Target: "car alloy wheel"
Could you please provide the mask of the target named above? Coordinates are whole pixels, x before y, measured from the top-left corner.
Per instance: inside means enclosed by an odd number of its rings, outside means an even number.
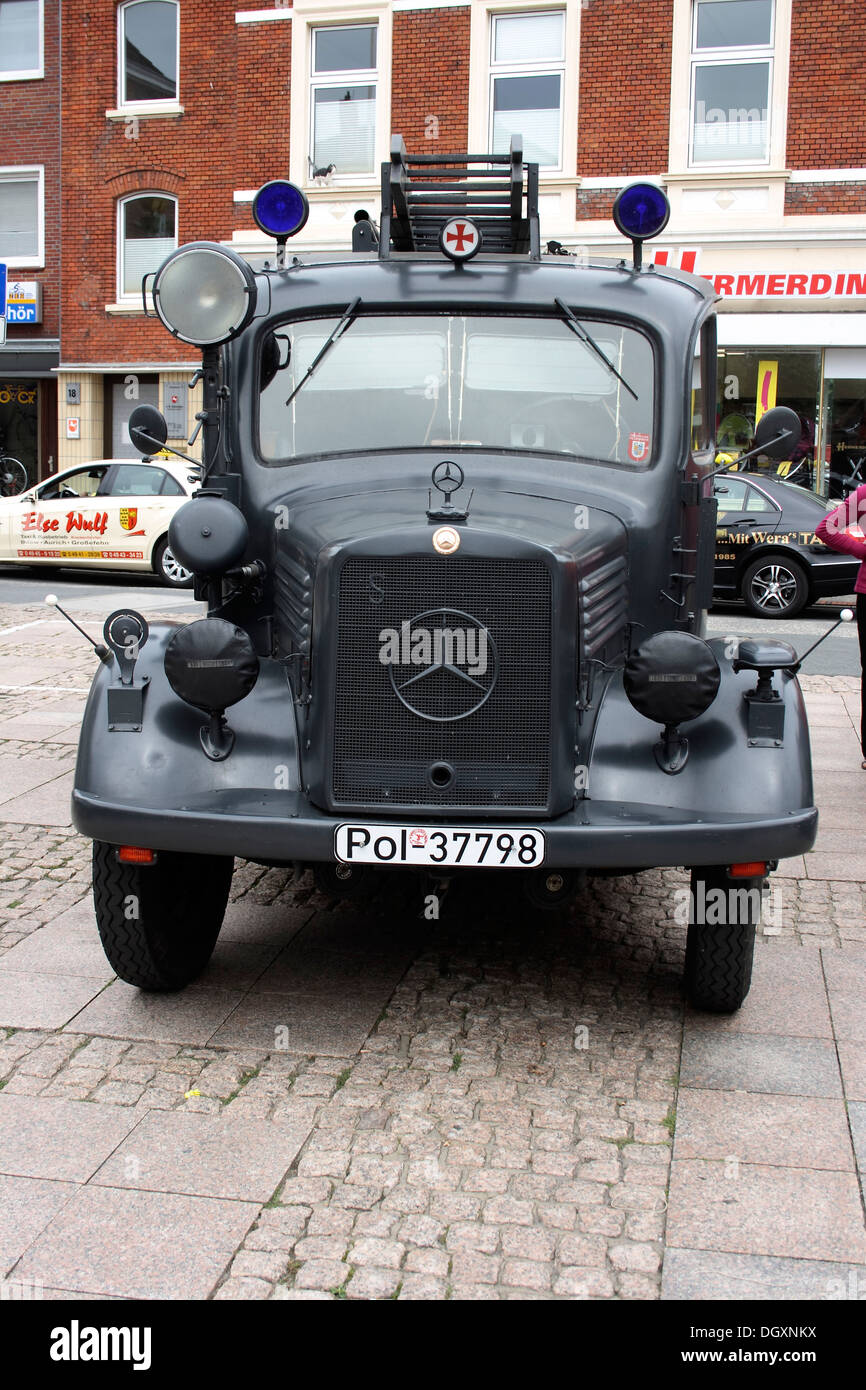
[[[156,568],[159,575],[166,583],[175,586],[188,586],[191,582],[193,577],[192,572],[181,565],[166,542],[162,546],[157,556]]]
[[[804,573],[799,565],[773,557],[763,561],[757,561],[747,569],[743,579],[742,594],[749,611],[755,616],[771,618],[792,617],[804,607],[808,596],[808,584]]]

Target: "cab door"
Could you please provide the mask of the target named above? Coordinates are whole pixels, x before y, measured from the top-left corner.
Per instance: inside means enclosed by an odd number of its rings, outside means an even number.
[[[121,568],[150,570],[153,547],[165,533],[179,500],[187,495],[180,483],[165,469],[154,463],[115,463],[106,481],[100,500],[108,516],[106,563]]]
[[[93,464],[57,475],[16,501],[17,507],[10,518],[8,559],[28,564],[73,564],[78,561],[90,564],[98,554],[106,524],[99,494],[109,469],[108,464]]]
[[[718,509],[717,514],[715,570],[715,588],[721,590],[736,589],[735,572],[746,542],[746,498],[749,488],[746,478],[723,473],[715,480],[714,489]]]

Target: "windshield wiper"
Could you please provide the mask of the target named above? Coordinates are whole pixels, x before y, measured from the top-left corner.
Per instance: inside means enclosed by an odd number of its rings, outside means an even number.
[[[340,320],[322,346],[301,380],[288,397],[285,404],[289,405],[317,368],[329,350],[348,328],[354,317],[361,300],[357,296],[348,307]]]
[[[625,387],[636,401],[639,399],[638,395],[617,369],[597,343],[581,324],[569,307],[561,298],[556,298],[555,302],[562,314],[566,323],[581,340],[591,348],[608,369]]]

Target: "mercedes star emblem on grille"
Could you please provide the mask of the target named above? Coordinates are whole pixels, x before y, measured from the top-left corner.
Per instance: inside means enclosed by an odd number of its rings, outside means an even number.
[[[391,684],[399,700],[411,711],[423,719],[435,722],[450,722],[463,719],[476,712],[487,701],[497,682],[497,656],[495,644],[488,629],[468,613],[445,607],[426,611],[392,629],[385,629],[380,635],[379,661],[388,666]]]

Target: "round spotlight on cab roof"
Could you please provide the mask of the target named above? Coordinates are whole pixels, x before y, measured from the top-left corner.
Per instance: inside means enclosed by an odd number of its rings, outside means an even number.
[[[640,268],[642,242],[660,234],[667,224],[670,216],[670,204],[664,191],[656,185],[647,183],[634,183],[621,190],[614,203],[612,216],[617,229],[633,242],[635,269]]]
[[[255,310],[257,291],[254,273],[249,265],[233,252],[218,244],[204,241],[190,243],[174,252],[163,262],[156,274],[153,287],[154,306],[161,321],[172,334],[182,340],[200,347],[216,346],[237,336],[249,323]]]
[[[254,220],[261,230],[279,240],[293,236],[303,228],[309,216],[309,204],[305,194],[295,184],[282,180],[273,180],[262,186],[254,198],[252,208]]]

